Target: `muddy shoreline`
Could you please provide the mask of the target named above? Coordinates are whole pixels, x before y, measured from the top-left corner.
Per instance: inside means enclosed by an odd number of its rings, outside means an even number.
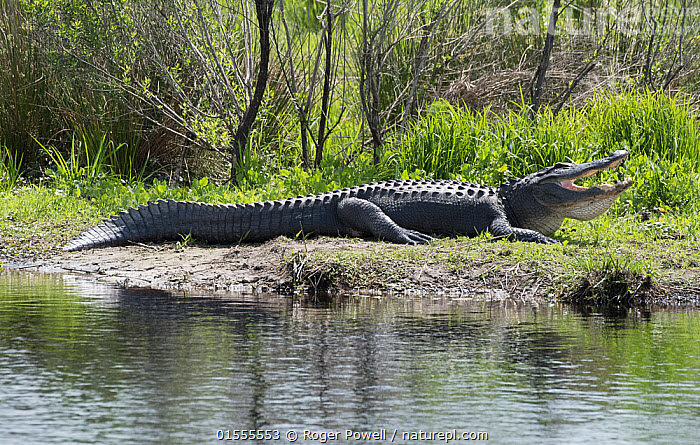
[[[443,264],[429,260],[433,246],[406,246],[367,240],[320,237],[308,240],[296,240],[280,237],[265,243],[228,246],[189,245],[183,248],[176,243],[138,244],[73,252],[60,252],[42,257],[2,258],[5,268],[27,270],[45,273],[66,273],[82,275],[90,279],[123,287],[136,287],[169,290],[202,290],[222,292],[276,292],[285,294],[324,293],[404,294],[417,295],[448,295],[460,297],[485,297],[497,299],[516,298],[544,298],[549,296],[541,284],[532,285],[522,281],[531,277],[531,273],[514,274],[502,281],[484,279],[483,273],[488,264],[476,264],[467,274],[448,270]],[[356,267],[366,266],[369,277],[370,269],[382,269],[374,273],[392,272],[392,280],[356,281],[342,276],[344,267],[337,259],[343,253],[363,254],[366,265],[353,262]],[[426,259],[399,265],[394,263],[388,266],[376,263],[374,259],[383,258],[389,252],[400,254],[409,251]]]
[[[283,264],[286,247],[282,242],[271,242],[264,245],[217,246],[211,247],[194,245],[182,248],[175,243],[165,243],[149,245],[139,244],[75,252],[62,252],[40,258],[5,259],[5,268],[30,270],[44,273],[63,273],[78,274],[100,282],[126,287],[147,288],[167,290],[205,290],[229,292],[274,292],[285,279]]]
[[[422,246],[404,246],[368,240],[319,237],[307,240],[296,240],[280,237],[262,244],[244,244],[231,246],[181,245],[176,243],[140,244],[75,252],[52,251],[42,257],[0,258],[5,268],[27,270],[45,273],[68,273],[119,286],[168,290],[300,294],[351,294],[445,296],[465,298],[529,301],[546,301],[563,300],[595,285],[591,278],[565,283],[555,277],[568,273],[556,261],[540,262],[526,262],[512,252],[516,245],[507,243],[470,243],[446,241]],[[643,297],[642,302],[653,304],[678,304],[700,306],[700,288],[693,284],[696,280],[685,271],[682,277],[671,277],[654,284],[644,277],[627,277],[628,281],[620,292]]]

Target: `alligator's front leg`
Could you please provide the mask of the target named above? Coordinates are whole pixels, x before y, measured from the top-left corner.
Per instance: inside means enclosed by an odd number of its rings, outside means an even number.
[[[419,232],[403,228],[398,225],[375,204],[366,200],[352,197],[343,199],[338,203],[337,210],[337,216],[341,223],[351,230],[366,234],[370,233],[376,237],[381,238],[394,243],[413,244],[422,244],[427,243],[433,239],[429,236]]]
[[[546,244],[556,244],[560,242],[552,238],[546,236],[536,231],[528,229],[516,228],[512,228],[512,232],[509,237],[514,240],[526,242],[536,242]]]
[[[490,225],[489,230],[491,234],[497,237],[505,237],[513,241],[536,242],[546,244],[556,244],[558,241],[533,230],[514,227],[510,225],[506,219],[497,219]]]

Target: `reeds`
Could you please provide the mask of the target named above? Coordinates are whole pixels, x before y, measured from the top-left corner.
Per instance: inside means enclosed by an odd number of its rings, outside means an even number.
[[[108,159],[117,159],[119,151],[124,148],[125,144],[114,145],[113,141],[108,141],[105,133],[100,140],[89,140],[84,133],[83,138],[77,142],[75,136],[72,140],[69,156],[65,157],[60,150],[52,146],[46,147],[36,140],[36,142],[51,160],[56,169],[46,169],[45,173],[52,178],[56,187],[67,190],[78,196],[84,193],[83,189],[95,186],[98,181],[105,179],[109,176],[118,177],[108,164]]]

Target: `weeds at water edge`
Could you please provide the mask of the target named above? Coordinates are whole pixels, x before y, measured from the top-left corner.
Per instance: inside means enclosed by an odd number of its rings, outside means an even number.
[[[581,274],[572,292],[563,296],[560,301],[578,305],[611,306],[631,306],[644,305],[652,295],[658,295],[662,292],[655,282],[653,271],[642,263],[635,261],[629,257],[621,257],[610,254],[606,254],[601,257],[584,256],[579,259],[579,268]]]

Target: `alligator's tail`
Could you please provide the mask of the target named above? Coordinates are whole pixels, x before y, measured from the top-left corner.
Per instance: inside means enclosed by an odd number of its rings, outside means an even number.
[[[226,218],[230,205],[216,205],[168,200],[160,200],[135,208],[131,208],[109,218],[87,230],[69,243],[63,250],[68,251],[74,251],[110,245],[122,245],[129,242],[144,241],[173,240],[180,239],[179,234],[189,234],[208,241],[224,242],[226,237]]]
[[[293,235],[299,231],[298,215],[305,212],[306,203],[298,199],[291,199],[283,201],[268,201],[263,203],[243,204],[209,204],[168,200],[162,200],[126,210],[105,220],[84,232],[64,247],[63,251],[75,251],[97,247],[122,245],[130,242],[145,241],[180,240],[182,235],[191,234],[195,239],[220,244],[228,244],[244,241],[260,241],[280,235]]]

